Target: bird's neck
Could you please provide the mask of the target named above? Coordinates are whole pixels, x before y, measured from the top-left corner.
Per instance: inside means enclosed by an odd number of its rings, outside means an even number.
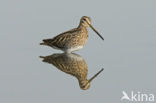
[[[78,29],[79,29],[84,32],[88,33],[88,27],[81,24],[79,24]]]
[[[80,21],[80,25],[79,23],[78,28],[82,28],[80,29],[85,28],[86,28],[87,30],[88,26],[83,25]]]

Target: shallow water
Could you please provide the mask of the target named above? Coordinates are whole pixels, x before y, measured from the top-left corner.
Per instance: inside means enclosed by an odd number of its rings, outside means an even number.
[[[122,90],[129,93],[132,91],[139,92],[152,93],[156,94],[155,79],[156,67],[155,62],[156,64],[156,26],[155,1],[124,1],[120,0],[112,2],[110,1],[101,1],[97,2],[93,1],[73,1],[62,3],[59,1],[30,1],[30,0],[18,2],[17,0],[13,1],[4,0],[0,5],[0,12],[1,16],[0,21],[0,51],[0,82],[0,103],[43,103],[60,102],[77,103],[84,102],[88,103],[93,102],[100,102],[121,103]],[[92,18],[93,25],[105,39],[103,42],[90,28],[89,31],[89,40],[83,49],[76,52],[75,53],[81,56],[86,62],[88,69],[88,80],[102,68],[105,70],[102,72],[92,81],[89,89],[85,90],[80,89],[79,83],[77,79],[70,75],[61,71],[54,66],[43,62],[39,56],[45,56],[63,52],[48,47],[38,45],[43,39],[53,37],[62,32],[68,30],[77,26],[82,15],[86,15]],[[82,8],[78,8],[80,4]],[[90,2],[87,8],[86,5]]]

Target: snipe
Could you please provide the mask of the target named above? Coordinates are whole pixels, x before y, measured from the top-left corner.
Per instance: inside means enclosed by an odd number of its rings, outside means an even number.
[[[61,50],[65,52],[66,53],[70,53],[77,50],[82,49],[86,43],[86,42],[88,39],[88,27],[89,27],[94,31],[96,32],[99,37],[103,40],[104,40],[104,39],[91,24],[91,20],[90,17],[84,16],[80,19],[80,22],[78,27],[62,33],[53,38],[49,39],[44,39],[42,44],[41,42],[40,45],[44,45],[52,47],[52,48]]]

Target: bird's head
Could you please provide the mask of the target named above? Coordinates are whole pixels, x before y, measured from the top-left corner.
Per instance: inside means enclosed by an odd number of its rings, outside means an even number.
[[[80,88],[84,90],[88,89],[90,86],[91,81],[97,77],[104,69],[102,68],[101,70],[88,80],[79,81]]]
[[[80,24],[86,27],[90,27],[88,26],[91,25],[91,18],[86,16],[82,16],[84,17],[81,17]]]
[[[91,22],[91,18],[86,16],[82,16],[84,17],[81,17],[80,22],[80,27],[82,25],[84,27],[90,27],[95,33],[96,31],[97,36],[98,35],[103,41],[104,39],[99,33],[92,25]]]
[[[84,90],[88,89],[90,86],[90,82],[89,84],[88,80],[84,80],[86,81],[82,81],[80,84],[80,88]]]

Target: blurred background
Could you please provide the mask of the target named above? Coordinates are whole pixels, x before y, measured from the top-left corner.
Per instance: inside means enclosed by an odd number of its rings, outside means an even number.
[[[156,76],[156,21],[156,0],[131,0],[127,1],[123,0],[72,0],[65,1],[59,0],[1,0],[0,3],[0,103],[55,103],[53,102],[75,103],[86,102],[84,103],[96,102],[103,103],[107,102],[112,103],[121,103],[120,99],[122,95],[123,90],[130,94],[132,90],[136,92],[139,91],[143,93],[152,93],[156,94],[155,80]],[[38,44],[44,39],[53,37],[64,31],[77,27],[82,16],[89,16],[92,20],[92,24],[106,40],[102,41],[89,27],[89,39],[84,48],[76,53],[83,57],[88,66],[88,78],[89,78],[102,68],[106,69],[91,83],[91,87],[85,91],[80,89],[77,79],[60,71],[50,64],[43,63],[39,56],[46,56],[55,53],[61,53],[61,51],[55,50],[49,47],[41,46]]]

